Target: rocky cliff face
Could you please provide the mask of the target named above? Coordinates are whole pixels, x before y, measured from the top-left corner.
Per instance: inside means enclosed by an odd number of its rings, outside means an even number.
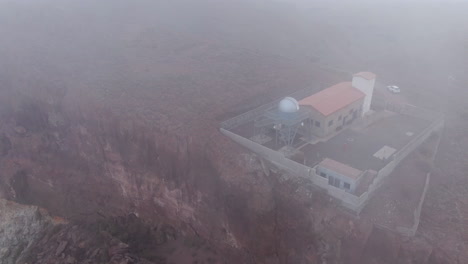
[[[22,236],[32,238],[33,244],[23,244],[27,251],[12,249],[21,260],[37,263],[86,263],[90,261],[117,263],[145,263],[146,259],[155,263],[197,261],[217,263],[371,263],[376,260],[382,263],[413,258],[414,250],[420,252],[422,263],[431,263],[433,247],[423,240],[407,241],[374,229],[369,221],[352,216],[340,209],[337,203],[308,183],[291,176],[265,172],[257,157],[246,152],[217,132],[217,128],[206,124],[192,125],[190,130],[182,130],[172,133],[145,125],[137,118],[129,122],[116,117],[115,113],[101,108],[76,109],[68,107],[56,112],[57,104],[24,99],[12,106],[0,129],[3,153],[0,162],[2,173],[2,197],[22,203],[38,205],[73,223],[54,228],[47,221],[31,220],[36,229]],[[105,241],[101,247],[96,241]]]
[[[147,128],[133,124],[129,128],[119,121],[96,118],[88,118],[79,120],[79,116],[62,114],[58,116],[46,105],[39,105],[32,110],[24,105],[10,113],[16,118],[2,124],[1,128],[7,148],[0,162],[2,169],[2,196],[18,202],[43,206],[55,214],[75,222],[92,225],[109,218],[134,215],[144,220],[146,226],[164,230],[178,230],[171,233],[180,238],[176,244],[185,239],[193,239],[206,243],[203,248],[212,249],[210,244],[222,242],[217,248],[228,250],[227,255],[234,259],[243,254],[237,253],[233,255],[229,253],[231,244],[237,246],[237,242],[229,227],[224,210],[224,203],[221,191],[225,188],[216,175],[216,170],[203,152],[193,146],[191,141],[181,137],[156,134],[151,135]],[[140,248],[143,242],[137,235],[129,247],[133,249]],[[164,253],[153,254],[144,249],[144,254],[156,259],[169,256]],[[196,256],[215,257],[197,250]],[[161,242],[149,243],[156,248]],[[173,245],[179,248],[187,248],[182,245]],[[152,239],[158,236],[150,232]],[[58,124],[55,119],[61,120]]]
[[[161,228],[162,224],[183,240],[195,238],[205,244],[204,248],[215,248],[221,255],[224,263],[235,263],[239,261],[268,262],[284,262],[291,257],[305,261],[304,252],[309,251],[307,258],[314,258],[315,252],[310,250],[318,243],[327,243],[322,239],[316,239],[313,234],[305,234],[308,238],[298,235],[314,224],[307,217],[298,222],[293,215],[300,219],[305,212],[302,206],[287,205],[292,198],[282,198],[283,193],[294,189],[284,189],[273,174],[267,176],[256,157],[242,152],[240,148],[219,134],[214,126],[206,132],[216,135],[208,141],[205,136],[189,137],[179,133],[172,134],[151,130],[135,122],[128,124],[117,119],[107,112],[105,119],[98,110],[93,117],[88,113],[75,114],[70,111],[64,111],[59,115],[53,110],[54,106],[38,101],[32,106],[21,104],[12,108],[9,114],[13,118],[2,123],[1,130],[8,148],[1,160],[3,196],[21,203],[39,205],[62,217],[74,222],[92,226],[104,219],[133,215],[144,220],[144,226]],[[131,249],[142,248],[139,236],[134,239],[124,239]],[[152,260],[170,257],[159,252],[155,257],[146,250],[141,250],[142,256]],[[151,242],[155,249],[161,243]],[[335,255],[327,249],[329,257]],[[290,214],[283,211],[290,208]],[[294,252],[288,252],[295,246]]]
[[[9,264],[17,263],[17,260],[27,255],[34,243],[44,232],[44,230],[55,224],[53,219],[44,211],[35,206],[23,206],[6,200],[0,199],[0,228],[1,232],[0,241],[0,259],[2,263]]]
[[[364,68],[382,67],[381,72],[394,72],[395,80],[408,76],[407,87],[424,87],[423,96],[434,83],[431,72],[412,69],[418,67],[403,48],[408,42],[404,37],[400,43],[402,52],[387,53],[389,45],[396,50],[395,37],[407,20],[399,21],[389,40],[379,32],[389,32],[386,27],[369,29],[361,26],[363,11],[358,9],[356,19],[350,19],[348,7],[329,17],[311,15],[311,26],[298,27],[278,19],[285,8],[265,11],[250,8],[251,1],[237,1],[225,6],[208,2],[201,5],[192,1],[183,1],[172,7],[167,1],[137,1],[129,5],[127,1],[111,1],[107,2],[83,1],[57,7],[45,1],[32,7],[22,3],[12,3],[0,9],[2,19],[14,23],[1,23],[2,43],[0,81],[0,197],[26,205],[37,205],[70,222],[59,225],[35,207],[5,204],[20,211],[1,210],[3,248],[0,252],[7,261],[21,263],[143,263],[147,260],[156,263],[455,263],[464,263],[463,246],[467,233],[463,232],[466,177],[463,152],[466,139],[466,127],[460,125],[447,139],[445,160],[456,161],[456,181],[447,185],[446,172],[453,170],[453,163],[442,161],[437,187],[429,191],[430,210],[422,213],[428,221],[421,224],[425,232],[412,239],[398,237],[374,228],[370,222],[345,212],[332,200],[308,184],[287,175],[265,173],[258,159],[221,135],[217,128],[220,121],[309,85],[326,85],[345,80],[346,76],[325,71],[309,61],[311,52],[328,60],[356,68],[356,58],[365,58]],[[372,37],[342,40],[347,35],[320,21],[335,20],[345,14],[344,25],[357,20],[356,28]],[[465,92],[449,91],[457,99],[451,105],[464,106]],[[432,76],[423,84],[414,85],[415,75]],[[419,50],[432,41],[419,41],[414,50]],[[453,120],[453,125],[463,123],[466,113]],[[239,24],[236,13],[242,11],[246,20]],[[386,45],[368,47],[377,38]],[[449,222],[455,224],[448,236],[445,227]],[[423,59],[433,58],[424,53],[414,53]],[[386,66],[386,55],[395,67]],[[350,56],[359,45],[361,53]],[[452,112],[465,113],[465,106]],[[24,224],[16,226],[16,219],[23,219]],[[296,22],[295,12],[287,20]],[[308,32],[303,38],[296,30]],[[423,61],[424,66],[440,65]],[[408,21],[415,20],[409,10]],[[392,20],[377,18],[392,25]]]
[[[74,225],[61,218],[50,216],[46,210],[33,206],[22,205],[1,199],[0,202],[0,229],[2,233],[0,240],[0,257],[1,263],[10,264],[37,263],[65,263],[69,264],[88,263],[133,263],[150,264],[151,262],[141,259],[130,252],[129,246],[113,236],[104,229],[97,232],[90,232],[90,229],[82,226]]]

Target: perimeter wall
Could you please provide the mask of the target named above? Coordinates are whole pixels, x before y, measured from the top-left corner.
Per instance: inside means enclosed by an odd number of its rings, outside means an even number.
[[[329,195],[341,201],[342,205],[358,214],[364,207],[369,199],[383,184],[385,179],[405,157],[409,154],[428,138],[429,138],[432,132],[442,128],[444,124],[444,119],[440,114],[427,110],[408,105],[399,105],[397,113],[432,121],[430,125],[405,146],[393,155],[393,160],[378,172],[376,176],[366,192],[359,196],[352,194],[328,184],[328,180],[316,174],[315,169],[304,165],[287,158],[281,153],[266,147],[234,133],[228,130],[234,128],[259,116],[267,109],[277,104],[279,100],[265,105],[241,115],[230,119],[222,123],[220,131],[234,141],[273,163],[277,167],[294,175],[311,180],[317,186],[327,191]],[[296,96],[300,98],[299,94],[307,94],[308,90],[301,90]]]

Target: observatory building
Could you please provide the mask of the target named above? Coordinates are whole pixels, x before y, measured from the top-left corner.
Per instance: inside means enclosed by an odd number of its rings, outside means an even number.
[[[313,125],[310,128],[310,133],[316,136],[325,137],[340,130],[365,114],[369,111],[375,82],[375,74],[368,72],[361,72],[353,75],[353,82],[342,82],[327,88],[317,93],[307,97],[299,101],[299,105],[310,110],[309,118],[308,122]]]
[[[268,128],[272,128],[275,130],[276,144],[281,143],[287,146],[291,146],[293,143],[299,128],[305,125],[304,121],[308,119],[310,114],[308,109],[301,109],[297,100],[291,97],[286,97],[279,102],[278,107],[266,111],[262,117],[256,120],[254,125],[257,130],[264,130]]]
[[[221,132],[236,142],[269,161],[271,166],[288,173],[287,178],[293,175],[309,180],[315,185],[327,191],[329,195],[341,201],[343,206],[358,213],[363,209],[370,197],[376,193],[398,164],[432,135],[443,127],[444,121],[443,116],[439,113],[407,104],[393,103],[378,93],[371,107],[376,75],[370,72],[360,72],[352,76],[352,81],[338,83],[322,90],[319,84],[295,92],[289,96],[268,103],[229,119],[221,123]],[[263,170],[270,165],[262,163]]]
[[[286,97],[279,102],[276,108],[271,108],[265,112],[261,117],[256,119],[254,124],[255,130],[254,135],[267,134],[269,129],[273,129],[275,133],[275,138],[276,146],[281,145],[292,146],[297,134],[307,139],[311,139],[315,137],[326,137],[341,130],[355,121],[369,111],[375,82],[375,74],[368,72],[361,72],[353,75],[353,82],[344,82],[334,85],[312,95],[306,97],[299,101],[292,97]]]

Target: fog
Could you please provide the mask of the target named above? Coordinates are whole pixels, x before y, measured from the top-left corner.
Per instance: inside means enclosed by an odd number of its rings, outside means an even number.
[[[467,226],[463,213],[467,214],[465,189],[468,106],[468,76],[468,1],[422,0],[309,0],[0,0],[0,172],[0,198],[18,187],[31,204],[42,206],[65,218],[74,214],[72,204],[82,213],[101,214],[97,219],[125,215],[151,221],[160,231],[161,223],[174,223],[173,232],[161,239],[175,247],[187,242],[172,242],[175,232],[184,238],[188,234],[207,241],[233,255],[249,258],[251,263],[317,263],[322,250],[342,259],[341,250],[365,252],[373,226],[349,213],[336,213],[329,196],[299,201],[294,196],[302,185],[272,178],[264,159],[251,155],[219,132],[220,122],[305,87],[326,87],[342,81],[350,81],[353,73],[368,71],[377,74],[378,92],[386,98],[396,98],[395,102],[437,111],[437,125],[445,124],[444,131],[427,137],[434,139],[408,160],[417,161],[425,157],[420,187],[424,185],[432,168],[438,185],[430,187],[427,193],[429,201],[422,210],[422,228],[426,236],[399,240],[383,238],[390,245],[377,245],[393,252],[421,242],[428,255],[441,244],[451,249],[467,252],[459,247],[468,236],[439,226],[448,222]],[[403,134],[405,140],[414,135],[413,126],[425,132],[423,125],[402,118],[408,129],[391,124],[373,132],[384,141],[387,131]],[[343,136],[334,146],[343,154],[354,139]],[[310,262],[288,262],[288,256],[314,256]],[[150,250],[141,255],[154,259],[173,254],[162,251],[155,254]],[[328,127],[340,121],[343,125],[333,131],[339,134],[347,119],[340,116],[328,122]],[[402,94],[391,94],[386,85],[399,85]],[[135,239],[138,249],[150,247]],[[160,237],[150,239],[159,248]],[[311,147],[312,156],[321,159],[320,155]],[[305,216],[316,212],[311,223]],[[349,123],[357,119],[360,108]],[[401,242],[396,250],[392,242]],[[276,170],[270,170],[272,175],[281,174]]]
[[[129,60],[135,60],[140,57],[151,58],[156,61],[166,56],[170,61],[178,56],[167,56],[180,46],[203,42],[215,43],[228,48],[249,50],[298,61],[317,60],[321,63],[348,70],[371,69],[391,82],[403,80],[410,83],[416,74],[418,79],[433,78],[427,82],[433,82],[449,74],[462,75],[466,54],[467,19],[464,12],[467,5],[466,1],[307,1],[135,1],[49,1],[4,1],[0,1],[0,31],[2,35],[1,59],[2,74],[8,73],[8,79],[12,82],[26,82],[36,79],[46,82],[54,79],[72,86],[82,86],[85,79],[92,83],[102,81],[117,82],[130,81],[124,76],[130,72]],[[415,80],[411,85],[418,85]]]

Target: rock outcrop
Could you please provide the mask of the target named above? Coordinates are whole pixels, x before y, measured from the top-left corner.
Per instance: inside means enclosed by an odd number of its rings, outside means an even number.
[[[35,206],[20,205],[13,202],[2,199],[0,199],[0,257],[1,263],[8,264],[15,264],[19,258],[26,256],[36,241],[43,235],[45,230],[56,224],[52,218],[43,210]]]
[[[0,199],[0,259],[2,264],[25,264],[42,263],[57,264],[106,263],[121,264],[125,263],[144,264],[152,263],[132,254],[129,246],[111,235],[107,231],[93,232],[88,228],[70,223],[58,217],[51,217],[47,211],[36,206],[21,205],[7,200]]]

